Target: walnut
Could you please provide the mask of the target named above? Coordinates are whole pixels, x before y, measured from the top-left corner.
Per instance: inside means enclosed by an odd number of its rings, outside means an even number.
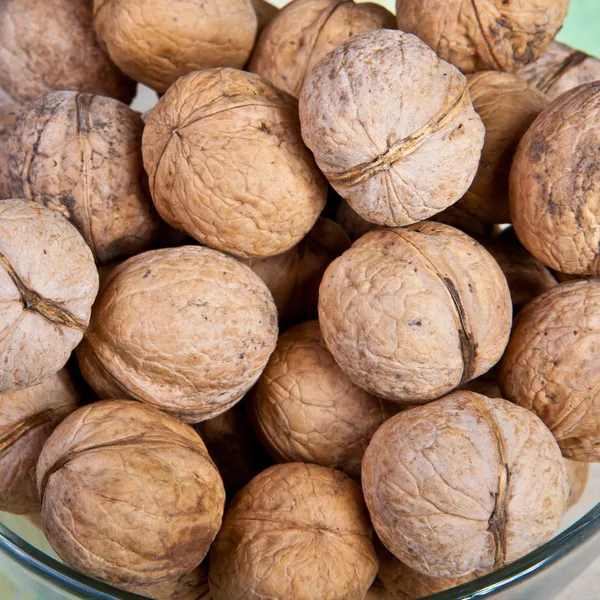
[[[209,581],[213,600],[220,600],[277,598],[281,600],[336,600],[340,598],[364,598],[377,573],[377,561],[371,538],[371,528],[358,484],[342,472],[315,465],[296,463],[273,466],[254,478],[236,497],[226,513],[223,526],[211,550]]]
[[[135,96],[136,84],[120,72],[99,44],[92,26],[92,9],[90,0],[3,0],[0,5],[0,85],[16,102],[28,102],[45,93],[58,90],[72,90],[99,94],[116,98],[128,104]]]
[[[563,283],[542,294],[525,307],[516,322],[500,368],[500,381],[505,397],[536,413],[553,433],[565,457],[583,462],[600,460],[600,363],[595,352],[600,334],[600,327],[595,319],[600,319],[600,282],[596,280]]]
[[[459,230],[438,223],[426,222],[403,229],[384,229],[367,233],[327,269],[320,288],[319,318],[324,339],[339,366],[353,382],[374,395],[401,403],[422,403],[439,397],[489,370],[502,356],[510,332],[512,313],[509,290],[500,268],[482,246]]]
[[[514,71],[535,60],[545,52],[562,25],[569,7],[569,0],[492,0],[465,2],[461,0],[396,0],[398,28],[407,32],[414,33],[438,53],[441,58],[450,62],[466,73],[487,70]]]
[[[484,122],[486,135],[478,171],[470,188],[462,199],[451,208],[461,211],[468,217],[488,223],[510,223],[510,215],[508,193],[510,167],[519,142],[533,121],[549,104],[548,98],[542,93],[528,87],[521,78],[513,74],[488,71],[475,74],[468,78],[470,95],[475,109]]]
[[[439,59],[431,49],[414,36],[384,29],[362,33],[342,44],[320,61],[306,78],[299,104],[303,140],[315,155],[316,162],[337,192],[367,221],[388,226],[407,225],[430,217],[457,201],[467,191],[476,172],[484,139],[484,128],[471,103],[465,77],[449,64]]]
[[[151,584],[147,586],[124,586],[127,591],[156,600],[211,600],[211,596],[208,581],[208,558],[198,567],[192,571],[183,575],[177,579],[171,580],[156,584]]]
[[[329,219],[319,218],[315,225],[303,240],[291,249],[280,255],[262,258],[239,259],[251,268],[265,283],[273,295],[281,323],[296,323],[317,317],[317,311],[319,286],[327,266],[337,257],[350,247],[350,242],[346,234],[339,225]]]
[[[18,514],[26,514],[40,511],[40,502],[36,486],[35,470],[38,458],[45,442],[59,422],[78,407],[79,395],[67,370],[63,369],[36,386],[0,395],[0,510]]]
[[[534,62],[524,67],[518,71],[518,75],[527,81],[528,85],[537,88],[551,99],[555,99],[567,91],[584,84],[600,80],[600,60],[561,43],[555,41],[550,46],[547,52]]]
[[[96,95],[71,92],[52,92],[37,99],[24,110],[10,142],[10,184],[12,197],[22,197],[41,203],[69,219],[81,233],[100,263],[143,251],[152,241],[158,232],[159,220],[149,196],[140,148],[143,126],[142,120],[135,112],[116,100]]]
[[[365,600],[394,600],[394,598],[386,589],[383,585],[379,578],[376,578],[373,584],[366,595]]]
[[[258,32],[260,32],[279,14],[279,9],[271,3],[264,0],[251,0],[256,13],[258,22]]]
[[[191,74],[178,80],[168,91],[148,117],[143,138],[144,163],[149,176],[153,200],[160,214],[171,226],[183,230],[203,244],[242,257],[270,256],[283,253],[298,243],[313,226],[326,202],[327,188],[309,152],[302,143],[295,100],[256,75],[230,69],[213,69]]]
[[[342,200],[340,203],[336,213],[336,220],[348,235],[351,241],[354,242],[368,232],[378,228],[376,224],[368,222],[359,215],[346,201]]]
[[[194,71],[217,67],[243,68],[250,56],[257,32],[257,17],[251,0],[150,0],[141,4],[136,0],[94,0],[94,26],[99,37],[104,43],[112,60],[130,77],[160,92],[164,92],[180,77]]]
[[[587,484],[589,472],[589,463],[580,462],[564,459],[569,485],[569,493],[567,507],[570,508],[574,506],[581,498],[585,490]]]
[[[200,564],[220,527],[224,508],[225,494],[221,479],[201,439],[192,428],[149,406],[138,402],[117,400],[91,404],[70,415],[57,427],[42,450],[37,469],[37,482],[42,502],[42,526],[48,541],[65,563],[85,574],[118,586],[136,586],[154,584],[178,578]]]
[[[387,9],[380,5],[372,3],[357,4],[353,1],[339,0],[297,0],[282,9],[277,17],[260,37],[254,49],[248,69],[264,77],[280,89],[297,97],[300,93],[305,78],[319,60],[339,45],[362,32],[386,27],[395,28],[395,18]]]
[[[259,381],[252,398],[251,410],[256,429],[269,452],[280,462],[309,462],[342,470],[354,478],[359,479],[362,457],[371,437],[383,422],[397,412],[397,407],[375,397],[353,384],[337,365],[324,342],[317,321],[310,321],[292,328],[280,337],[276,349]]]
[[[11,197],[10,184],[10,177],[8,164],[9,160],[9,148],[8,144],[10,139],[13,134],[17,120],[23,110],[22,106],[16,103],[2,102],[0,97],[0,199],[7,199]]]
[[[402,412],[388,420],[374,435],[363,459],[361,484],[376,533],[389,551],[412,569],[429,576],[455,578],[499,568],[523,556],[552,537],[566,508],[568,482],[560,451],[551,433],[534,414],[502,399],[490,399],[472,392],[458,391],[438,401]]]
[[[538,117],[522,139],[514,159],[510,177],[510,209],[515,230],[521,242],[533,255],[550,268],[569,274],[600,275],[600,220],[598,206],[600,195],[600,162],[597,157],[600,144],[600,125],[597,118],[600,113],[600,81],[574,89],[558,98]]]
[[[2,367],[0,371],[0,392],[9,392],[36,385],[57,372],[65,365],[72,351],[80,341],[89,322],[91,309],[98,290],[98,275],[91,252],[75,228],[64,219],[51,211],[34,203],[13,199],[0,201],[0,319]]]
[[[189,422],[199,422],[219,415],[238,402],[257,380],[275,346],[277,338],[277,313],[271,294],[261,280],[251,270],[234,259],[208,248],[185,246],[178,248],[150,251],[132,258],[119,265],[110,275],[94,308],[89,330],[77,351],[80,367],[87,381],[101,397],[109,399],[123,397],[144,401]]]

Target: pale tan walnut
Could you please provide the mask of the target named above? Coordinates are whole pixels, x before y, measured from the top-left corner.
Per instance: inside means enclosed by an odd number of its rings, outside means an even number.
[[[81,340],[90,320],[91,308],[98,291],[98,275],[91,252],[76,229],[63,218],[42,206],[27,201],[10,199],[0,201],[0,355],[2,359],[0,370],[0,392],[9,392],[36,385],[57,372],[65,365],[72,351]]]
[[[485,71],[468,77],[470,95],[475,109],[485,125],[486,134],[479,167],[473,183],[465,195],[453,208],[464,213],[467,217],[487,223],[509,223],[511,219],[510,214],[508,194],[510,167],[519,142],[533,121],[549,105],[549,100],[543,93],[531,88],[517,75],[492,71]]]
[[[433,51],[415,36],[396,31],[383,29],[363,33],[340,45],[320,61],[306,78],[299,101],[302,135],[306,144],[313,152],[318,165],[336,191],[367,221],[388,226],[402,226],[427,219],[456,202],[468,189],[477,170],[484,137],[484,128],[471,103],[465,77],[453,66],[439,59]]]
[[[425,222],[402,229],[383,229],[366,234],[328,268],[320,288],[319,319],[324,339],[339,366],[353,382],[374,395],[401,403],[415,404],[433,400],[486,372],[501,358],[509,336],[512,318],[512,309],[507,282],[498,265],[479,243],[457,229],[437,223]]]
[[[128,104],[135,97],[136,84],[122,73],[112,62],[97,40],[92,23],[92,8],[90,0],[3,0],[0,5],[0,86],[17,102],[28,102],[45,93],[58,90],[71,90],[99,94],[116,98]]]
[[[326,203],[327,187],[300,135],[296,101],[256,75],[232,69],[211,69],[186,75],[173,85],[149,115],[143,137],[143,154],[153,200],[161,216],[173,227],[183,230],[203,244],[242,257],[256,257],[280,254],[297,244],[311,229]]]
[[[0,96],[0,200],[11,198],[10,184],[9,163],[9,141],[14,131],[17,120],[23,110],[22,106],[16,103],[8,102],[4,103]]]
[[[388,420],[374,435],[363,459],[362,472],[362,488],[376,533],[390,552],[412,569],[429,576],[459,578],[475,572],[495,570],[521,557],[550,539],[554,534],[566,509],[568,482],[560,450],[551,433],[534,414],[505,400],[493,399],[468,391],[457,391],[438,401],[402,412]]]
[[[317,316],[319,286],[327,266],[336,258],[350,247],[350,240],[341,227],[329,219],[319,218],[313,228],[301,242],[283,254],[263,258],[239,259],[251,268],[265,283],[273,295],[281,323],[293,323],[311,319]]]
[[[127,260],[112,271],[94,308],[89,330],[77,351],[80,368],[86,380],[99,395],[106,399],[124,397],[146,402],[189,422],[200,422],[219,415],[238,402],[257,380],[276,345],[278,331],[276,310],[271,294],[257,275],[234,259],[208,248],[185,246],[178,248],[150,251]]]
[[[587,462],[600,460],[600,361],[595,350],[600,342],[600,281],[596,280],[563,283],[542,294],[524,308],[516,322],[500,368],[500,383],[505,397],[537,414],[554,434],[565,457],[574,460]]]
[[[261,600],[268,597],[283,600],[337,600],[341,598],[363,599],[377,573],[377,561],[372,541],[372,531],[359,485],[342,472],[316,465],[297,463],[289,463],[272,467],[253,479],[236,497],[226,513],[223,526],[212,547],[209,574],[210,589],[214,600]]]
[[[271,3],[264,0],[251,0],[256,13],[258,24],[258,32],[260,32],[279,14],[279,9]]]
[[[510,177],[510,207],[513,224],[520,241],[531,253],[548,267],[569,274],[600,275],[600,161],[597,156],[600,145],[600,82],[594,82],[569,91],[554,101],[534,122],[523,138],[515,156]]]
[[[560,29],[568,11],[569,0],[473,0],[467,3],[460,0],[396,0],[397,22],[399,29],[415,34],[437,52],[441,58],[452,63],[465,73],[487,70],[514,71],[535,60],[545,52]]]
[[[385,27],[395,29],[396,25],[394,15],[381,5],[370,3],[357,4],[353,1],[341,0],[298,0],[285,6],[258,39],[247,69],[264,77],[280,89],[296,97],[300,94],[305,78],[319,60],[339,45],[360,33]]]
[[[67,218],[77,227],[100,263],[137,253],[145,249],[155,238],[160,222],[150,198],[141,155],[141,143],[143,123],[139,115],[119,101],[101,96],[74,92],[51,92],[30,103],[21,116],[9,144],[10,156],[9,166],[12,197],[21,197],[41,203]]]
[[[252,395],[251,412],[256,429],[267,449],[278,462],[308,462],[342,470],[354,478],[359,479],[362,457],[371,437],[383,422],[398,411],[397,405],[378,399],[355,385],[338,367],[324,341],[317,321],[310,321],[290,329],[280,337],[276,348]]]
[[[570,508],[576,504],[581,498],[587,485],[589,470],[589,463],[573,461],[568,459],[564,459],[569,485],[569,493],[567,507]]]
[[[36,466],[42,447],[56,426],[69,414],[76,409],[80,399],[79,394],[67,370],[63,369],[36,386],[0,395],[0,510],[18,514],[38,513],[41,507],[36,484]]]
[[[251,54],[257,31],[257,16],[251,0],[108,0],[94,0],[94,26],[99,37],[105,45],[112,60],[130,77],[160,92],[164,92],[179,78],[193,71],[219,67],[243,68]]]
[[[580,85],[600,80],[600,60],[585,53],[555,41],[550,46],[547,52],[534,62],[518,71],[518,75],[527,81],[528,85],[536,88],[547,95],[550,99],[554,99],[566,92]]]
[[[200,437],[192,428],[150,406],[132,401],[114,400],[94,403],[75,411],[57,427],[42,450],[37,469],[37,482],[42,502],[42,525],[44,533],[55,551],[70,566],[92,577],[121,586],[136,586],[161,583],[185,574],[201,563],[220,527],[224,508],[225,494],[221,478]]]
[[[212,597],[210,593],[208,581],[208,558],[201,565],[192,571],[181,576],[175,579],[156,584],[151,584],[147,586],[124,586],[127,591],[149,598],[156,600],[211,600]]]

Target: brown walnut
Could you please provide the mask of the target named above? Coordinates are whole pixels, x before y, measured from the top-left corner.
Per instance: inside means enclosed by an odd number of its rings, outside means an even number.
[[[256,75],[232,69],[212,69],[186,75],[173,85],[150,114],[143,135],[144,164],[149,175],[152,197],[160,214],[171,226],[183,230],[203,244],[242,257],[256,257],[280,254],[297,244],[313,226],[326,202],[327,187],[300,135],[296,101]]]
[[[588,463],[573,461],[568,459],[564,459],[569,485],[569,493],[567,507],[570,508],[576,504],[581,498],[587,485],[588,477],[590,468]]]
[[[402,229],[384,229],[367,233],[327,269],[320,288],[319,318],[324,339],[339,366],[353,382],[374,395],[401,403],[421,403],[435,399],[487,371],[501,358],[510,333],[512,310],[507,283],[498,265],[479,243],[458,230],[438,223],[425,222]]]
[[[58,90],[73,90],[113,97],[128,104],[135,96],[136,84],[120,72],[99,44],[92,26],[92,9],[90,0],[3,0],[0,5],[0,86],[17,102],[28,102],[45,93]]]
[[[382,583],[379,578],[376,578],[373,584],[366,595],[365,600],[394,600],[394,598],[386,589]]]
[[[340,224],[349,237],[352,242],[354,242],[368,232],[378,228],[376,224],[368,222],[359,215],[346,201],[342,200],[340,203],[335,216],[336,222]]]
[[[176,579],[201,563],[220,527],[224,508],[225,494],[221,478],[198,434],[190,427],[152,407],[138,402],[116,400],[94,403],[73,413],[58,426],[42,450],[37,469],[37,482],[42,502],[42,524],[44,533],[57,554],[70,566],[92,577],[121,586],[141,586]]]
[[[140,147],[144,122],[135,112],[116,100],[96,95],[73,92],[52,92],[37,99],[24,110],[10,142],[10,181],[12,197],[23,197],[37,202],[61,214],[76,226],[92,250],[97,260],[101,263],[141,252],[152,242],[157,233],[160,222],[149,196]]]
[[[84,378],[100,396],[107,399],[122,397],[143,401],[189,422],[199,422],[219,415],[238,402],[257,380],[275,346],[277,338],[277,313],[271,294],[257,275],[234,259],[208,248],[186,246],[178,248],[150,251],[132,258],[119,265],[103,284],[103,291],[94,307],[89,330],[76,352]]]
[[[398,28],[416,35],[431,47],[443,59],[452,63],[465,73],[487,70],[514,71],[535,60],[545,52],[561,27],[569,8],[569,0],[473,0],[467,3],[460,0],[396,0],[396,7]]]
[[[467,191],[477,170],[484,137],[484,128],[471,103],[465,77],[451,65],[439,59],[431,49],[414,36],[397,31],[383,29],[363,33],[340,45],[320,61],[306,78],[299,102],[303,140],[313,152],[318,165],[336,191],[367,221],[388,226],[406,225],[427,219],[454,203]]]
[[[557,99],[538,117],[522,139],[514,159],[510,177],[510,209],[515,230],[521,242],[531,253],[548,267],[569,274],[600,275],[600,132],[600,82],[594,82],[569,91]]]
[[[91,252],[76,229],[63,218],[42,206],[27,201],[10,199],[0,201],[0,321],[2,366],[0,370],[0,392],[9,392],[36,385],[57,372],[65,365],[72,351],[81,340],[89,322],[91,309],[98,290],[98,275]]]
[[[340,598],[364,598],[377,573],[377,561],[371,537],[371,528],[358,484],[342,472],[311,464],[289,463],[272,467],[253,479],[236,497],[226,513],[223,526],[211,550],[209,581],[213,600],[221,600],[277,598],[283,600],[336,600]]]
[[[63,369],[36,386],[0,395],[0,510],[18,514],[38,513],[41,507],[36,484],[36,466],[42,447],[54,429],[65,417],[76,409],[79,402],[79,394],[67,370]]]
[[[553,433],[565,457],[579,461],[600,461],[600,362],[595,351],[600,341],[600,282],[596,280],[562,283],[539,296],[524,308],[516,322],[500,368],[500,382],[505,397],[536,413]]]
[[[257,16],[258,26],[258,32],[260,33],[278,14],[280,12],[278,8],[265,0],[251,0]]]
[[[0,200],[11,198],[9,164],[9,141],[14,132],[17,120],[23,109],[21,105],[11,102],[3,102],[0,96]]]
[[[257,32],[257,17],[251,0],[143,0],[94,0],[93,15],[96,32],[105,45],[112,60],[129,76],[163,94],[179,77],[194,71],[217,67],[243,68],[250,56]]]
[[[308,462],[342,470],[354,478],[359,479],[362,457],[371,437],[383,422],[397,412],[397,407],[373,396],[355,385],[338,367],[323,340],[317,321],[310,321],[290,329],[280,337],[276,348],[253,393],[251,407],[254,424],[267,449],[280,462]]]
[[[458,391],[438,401],[404,411],[384,423],[373,437],[363,459],[362,486],[375,531],[388,550],[412,569],[430,576],[455,578],[499,568],[523,556],[552,537],[566,508],[568,482],[560,451],[551,433],[534,414],[502,399],[490,399],[472,392]]]
[[[278,16],[261,35],[252,54],[248,69],[264,77],[280,89],[296,97],[300,94],[305,78],[319,60],[339,45],[362,32],[382,28],[395,28],[395,17],[381,5],[370,3],[357,3],[345,0],[298,0],[289,4],[280,11]]]

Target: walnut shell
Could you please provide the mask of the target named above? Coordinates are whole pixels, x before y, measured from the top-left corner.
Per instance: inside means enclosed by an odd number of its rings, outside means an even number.
[[[0,102],[0,200],[11,198],[9,166],[9,141],[14,132],[17,120],[23,110],[22,106],[16,103],[4,103]]]
[[[377,30],[363,33],[342,44],[320,61],[306,78],[299,104],[303,140],[315,155],[316,162],[336,191],[367,221],[387,226],[406,225],[427,219],[457,201],[467,190],[476,172],[484,139],[484,127],[471,102],[464,77],[452,66],[438,58],[432,50],[414,36],[391,30]]]
[[[362,458],[371,437],[383,422],[397,412],[397,407],[375,397],[353,384],[337,365],[324,342],[317,321],[310,321],[292,328],[280,337],[276,348],[252,396],[251,410],[256,429],[269,452],[280,462],[308,462],[342,470],[354,478],[359,478]]]
[[[443,59],[452,63],[465,73],[487,70],[514,71],[535,60],[544,53],[560,29],[568,11],[569,0],[492,0],[465,2],[458,0],[396,0],[398,29],[415,34],[431,47]]]
[[[516,75],[491,71],[485,71],[468,77],[470,95],[475,109],[485,125],[486,134],[479,167],[473,183],[463,198],[452,208],[464,212],[465,216],[488,223],[509,223],[511,219],[508,196],[510,167],[519,142],[533,121],[549,105],[549,100],[544,94],[528,87],[522,79]]]
[[[339,0],[298,0],[285,6],[276,18],[260,37],[254,49],[248,69],[264,77],[280,89],[296,97],[300,94],[305,78],[319,60],[339,45],[362,32],[386,27],[395,29],[395,16],[381,5],[370,3],[357,4],[353,1]]]
[[[377,573],[377,561],[371,537],[371,529],[359,486],[342,472],[315,465],[295,463],[271,467],[253,479],[236,497],[225,515],[223,526],[211,550],[209,581],[213,600],[261,600],[268,597],[283,600],[336,600],[340,598],[364,598]]]
[[[326,202],[327,187],[312,158],[301,139],[295,100],[256,75],[230,69],[213,69],[191,74],[178,80],[169,90],[150,114],[143,135],[144,164],[149,175],[153,200],[160,214],[171,226],[183,230],[203,244],[242,257],[270,256],[283,253],[298,243],[313,226]]]
[[[368,222],[359,215],[346,201],[342,200],[340,203],[335,216],[336,221],[342,227],[349,237],[352,242],[354,242],[368,232],[378,228],[376,224]]]
[[[208,581],[208,558],[198,567],[192,571],[183,575],[176,579],[146,586],[124,586],[127,591],[156,600],[211,600],[212,597],[210,593]]]
[[[101,96],[71,92],[52,92],[37,99],[24,110],[10,142],[10,172],[12,197],[23,197],[40,203],[69,219],[81,233],[99,262],[106,262],[143,251],[155,239],[159,226],[159,220],[148,193],[146,176],[143,167],[140,147],[143,128],[143,123],[139,115],[118,101]]]
[[[77,410],[58,426],[42,450],[37,469],[37,481],[42,503],[42,524],[44,533],[55,551],[70,566],[92,577],[121,586],[135,586],[153,584],[176,578],[192,570],[201,563],[221,525],[225,496],[222,481],[201,439],[192,428],[152,407],[137,402],[116,400],[96,403]]]
[[[567,509],[573,507],[581,498],[587,485],[588,477],[590,468],[588,463],[573,461],[568,459],[564,459],[569,485],[569,493],[567,505]]]
[[[280,12],[278,8],[265,0],[251,0],[257,16],[258,26],[258,32],[260,33]]]
[[[75,228],[64,219],[48,209],[31,202],[11,199],[0,201],[0,319],[2,367],[0,371],[0,392],[9,392],[36,385],[57,372],[65,365],[72,351],[80,341],[89,322],[92,305],[98,290],[98,275],[91,252]]]
[[[36,466],[42,447],[54,429],[65,417],[76,409],[79,402],[79,395],[67,370],[63,369],[36,386],[0,395],[0,510],[17,514],[37,513],[41,507],[36,484]]]
[[[120,72],[99,44],[92,26],[92,9],[90,0],[3,0],[0,4],[0,86],[17,102],[28,102],[43,94],[58,90],[72,90],[110,96],[129,104],[135,95],[136,84]]]
[[[600,125],[598,118],[600,111],[600,81],[573,89],[554,101],[535,121],[522,139],[514,159],[510,177],[510,209],[515,230],[521,242],[535,257],[552,269],[570,274],[600,275]]]
[[[250,0],[145,0],[94,0],[93,18],[96,32],[105,45],[112,60],[126,73],[135,80],[163,93],[180,77],[194,71],[217,67],[243,68],[251,54],[257,31],[257,15]]]
[[[262,258],[239,259],[251,268],[265,283],[273,295],[281,323],[286,323],[303,321],[315,318],[317,314],[319,286],[327,266],[337,257],[350,247],[350,242],[346,234],[339,225],[329,219],[319,218],[315,225],[303,240],[291,249],[280,255]]]
[[[496,569],[523,556],[552,537],[566,508],[568,482],[560,451],[551,433],[535,415],[505,400],[493,399],[468,391],[457,391],[441,400],[402,412],[384,423],[373,437],[363,459],[362,484],[366,502],[377,534],[388,550],[413,570],[435,577],[463,577],[474,572]]]
[[[239,401],[255,382],[266,365],[277,341],[277,313],[271,294],[257,275],[234,259],[207,248],[187,246],[178,248],[150,251],[125,261],[111,273],[94,308],[89,330],[76,352],[83,375],[92,388],[103,398],[125,397],[146,402],[189,422],[199,422],[219,415]]]
[[[426,222],[403,229],[384,229],[367,233],[327,269],[320,288],[319,318],[324,339],[339,366],[353,382],[374,395],[401,403],[420,403],[435,399],[490,369],[502,356],[510,332],[512,313],[509,290],[500,268],[490,255],[473,239],[456,229],[438,223]]]
[[[366,595],[365,600],[394,600],[394,598],[386,589],[383,585],[379,578],[376,579]]]
[[[600,363],[595,350],[600,341],[600,282],[596,280],[582,280],[562,284],[542,294],[524,308],[516,322],[500,368],[500,381],[505,397],[536,413],[553,433],[565,457],[579,461],[600,461]]]
[[[567,91],[584,84],[600,80],[600,60],[585,53],[558,42],[554,41],[546,52],[537,60],[519,70],[518,75],[524,79],[530,87],[534,87],[544,93],[552,100],[558,97]]]

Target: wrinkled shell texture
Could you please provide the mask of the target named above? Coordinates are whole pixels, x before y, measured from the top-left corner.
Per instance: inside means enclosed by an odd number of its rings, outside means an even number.
[[[537,88],[551,99],[555,99],[564,93],[578,86],[600,80],[600,60],[558,42],[553,42],[547,52],[542,55],[537,61],[519,70],[518,75],[527,81],[529,86]]]
[[[278,344],[254,392],[252,406],[253,419],[258,432],[270,452],[281,462],[308,462],[342,470],[354,478],[359,479],[362,457],[371,437],[383,422],[397,412],[394,406],[375,397],[354,385],[338,367],[323,340],[317,321],[311,321],[292,328],[280,337]]]
[[[398,28],[416,35],[436,51],[442,59],[447,60],[466,73],[487,70],[514,71],[533,61],[544,53],[556,35],[567,14],[570,0],[473,0],[467,3],[460,0],[396,0]]]
[[[543,264],[531,255],[517,242],[511,243],[492,239],[488,240],[482,240],[482,244],[497,262],[505,275],[510,290],[514,314],[519,313],[526,304],[542,293],[558,285],[557,280]]]
[[[17,120],[21,113],[22,107],[15,103],[2,103],[0,100],[0,200],[10,198],[11,195],[9,183],[10,179],[9,170],[9,141],[15,128]]]
[[[586,487],[590,468],[588,463],[580,462],[564,459],[569,485],[568,508],[572,507],[581,499]]]
[[[200,565],[220,527],[224,508],[225,494],[221,478],[202,441],[192,428],[149,406],[131,401],[96,402],[78,410],[62,422],[44,447],[38,464],[37,479],[42,501],[42,519],[43,531],[57,554],[69,565],[84,573],[110,583],[137,586],[177,578]]]
[[[130,77],[160,92],[164,92],[180,77],[194,71],[217,67],[243,68],[250,56],[257,32],[257,15],[250,0],[94,0],[94,24],[97,34],[104,43],[112,60]]]
[[[371,537],[371,527],[358,484],[341,472],[315,465],[296,463],[290,463],[269,468],[255,478],[236,497],[226,513],[223,526],[211,550],[209,580],[213,600],[261,600],[268,597],[283,600],[338,600],[342,598],[364,598],[377,573],[377,561]]]
[[[147,586],[125,586],[126,590],[133,593],[157,600],[211,600],[211,596],[208,581],[208,558],[199,567],[175,580],[171,580],[156,584],[151,584]]]
[[[319,286],[327,266],[337,257],[351,246],[347,235],[337,223],[320,217],[314,227],[300,243],[283,254],[265,258],[239,259],[251,268],[265,283],[273,295],[277,308],[280,321],[285,323],[302,321],[315,318],[317,314]]]
[[[90,319],[91,308],[98,290],[98,275],[91,252],[76,229],[60,216],[37,204],[20,200],[2,200],[0,204],[0,353],[2,360],[0,368],[0,392],[8,392],[38,384],[61,369],[66,363],[72,351],[81,340]]]
[[[353,1],[339,0],[298,0],[285,7],[258,40],[248,67],[250,71],[257,73],[268,80],[280,89],[297,97],[300,93],[305,78],[319,60],[339,45],[362,32],[383,28],[395,28],[395,18],[389,11],[380,5],[372,3],[357,4]]]
[[[173,227],[183,230],[203,244],[242,257],[270,256],[283,253],[299,242],[313,226],[326,203],[327,187],[300,135],[296,101],[256,75],[230,69],[212,69],[182,77],[172,86],[149,116],[143,138],[144,165],[149,176],[152,197],[161,216]]]
[[[10,144],[10,172],[12,197],[21,197],[38,202],[69,219],[81,233],[99,262],[105,262],[140,252],[150,245],[157,233],[160,222],[149,196],[140,148],[144,122],[135,112],[116,100],[96,95],[71,92],[52,92],[41,97],[28,106],[19,120]]]
[[[77,353],[83,375],[100,396],[107,399],[122,397],[145,401],[188,422],[199,422],[221,414],[241,399],[259,377],[275,347],[278,332],[276,309],[270,293],[263,283],[251,270],[232,258],[206,248],[188,246],[147,252],[123,263],[111,274],[94,309],[89,330]]]
[[[459,230],[438,223],[426,222],[403,229],[381,230],[367,233],[327,269],[320,288],[319,317],[323,336],[337,363],[353,382],[375,395],[402,403],[419,403],[435,399],[490,369],[502,356],[510,332],[512,309],[507,283],[498,265],[481,245]]]
[[[565,457],[580,461],[600,461],[600,359],[597,352],[600,342],[600,282],[592,280],[565,283],[552,289],[538,297],[522,311],[514,327],[500,370],[500,381],[505,397],[538,414],[555,436]]]
[[[360,34],[338,47],[319,62],[306,79],[300,98],[300,115],[303,140],[313,152],[318,165],[336,191],[367,221],[387,226],[406,225],[427,219],[457,201],[467,191],[477,170],[484,138],[484,127],[470,100],[465,77],[449,64],[439,59],[432,50],[414,36],[391,30],[377,30]]]
[[[510,213],[508,196],[510,167],[519,142],[533,121],[548,105],[549,101],[542,93],[528,87],[522,79],[512,74],[487,71],[468,77],[470,95],[475,109],[484,122],[486,134],[478,171],[472,185],[465,195],[455,206],[457,210],[462,210],[468,217],[488,223],[510,223]]]
[[[36,485],[36,466],[42,447],[54,429],[63,418],[76,409],[79,401],[79,395],[66,369],[65,368],[36,386],[5,394],[0,394],[0,510],[20,514],[34,513],[40,511],[40,502]]]
[[[129,104],[135,94],[136,84],[121,73],[101,47],[93,30],[91,1],[87,0],[3,0],[0,4],[0,85],[15,101],[26,102],[48,92],[58,90],[73,90],[111,96]]]
[[[552,537],[566,508],[568,482],[560,450],[550,432],[536,416],[505,400],[488,398],[471,392],[458,391],[439,401],[400,413],[386,422],[374,436],[365,454],[362,470],[363,493],[377,534],[385,545],[398,559],[419,572],[436,577],[462,577],[474,572],[496,569],[521,557]]]
[[[555,101],[538,117],[522,139],[514,160],[510,178],[510,208],[515,231],[525,247],[548,267],[567,274],[600,275],[600,182],[600,125],[597,118],[600,113],[600,82],[595,82],[568,92]]]

